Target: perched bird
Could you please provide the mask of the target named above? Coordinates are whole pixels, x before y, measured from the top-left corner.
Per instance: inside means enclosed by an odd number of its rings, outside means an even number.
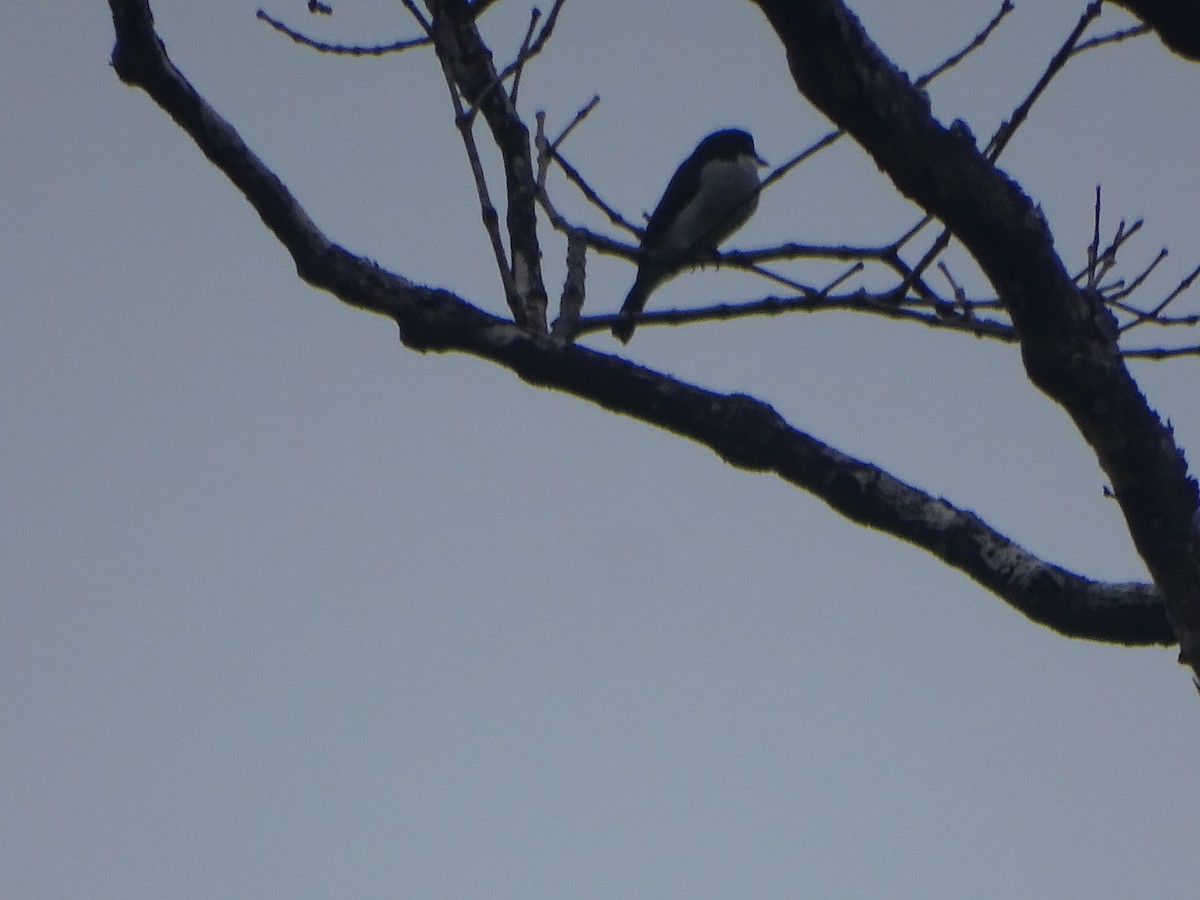
[[[751,134],[739,128],[716,131],[702,140],[691,155],[678,168],[649,219],[640,245],[643,254],[635,281],[612,328],[612,334],[624,343],[629,342],[635,327],[635,316],[642,311],[651,292],[684,268],[697,262],[697,257],[713,251],[747,221],[757,207],[759,182],[758,168],[767,164],[757,155]]]

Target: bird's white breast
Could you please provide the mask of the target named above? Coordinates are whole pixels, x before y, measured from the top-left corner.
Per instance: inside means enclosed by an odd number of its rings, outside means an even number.
[[[702,172],[700,188],[696,195],[682,210],[664,237],[663,248],[676,252],[698,249],[714,249],[745,223],[757,207],[759,181],[757,160],[752,155],[742,155],[732,160],[716,160],[706,163]]]

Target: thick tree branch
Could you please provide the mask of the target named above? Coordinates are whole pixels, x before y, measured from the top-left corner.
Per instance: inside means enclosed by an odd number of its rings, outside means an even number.
[[[802,94],[859,142],[903,194],[943,221],[979,264],[1008,310],[1020,338],[1023,358],[1031,381],[1066,409],[1092,448],[1110,480],[1136,546],[1165,597],[1169,614],[1181,644],[1181,660],[1200,673],[1200,571],[1193,520],[1200,496],[1169,430],[1149,407],[1126,368],[1117,347],[1115,321],[1096,292],[1077,289],[1056,254],[1048,226],[1032,201],[979,151],[970,135],[935,121],[926,98],[870,41],[857,19],[840,0],[757,0],[786,48],[792,74]]]

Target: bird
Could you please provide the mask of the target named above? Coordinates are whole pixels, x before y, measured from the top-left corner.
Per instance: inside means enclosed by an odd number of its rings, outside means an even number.
[[[623,343],[628,343],[635,329],[635,317],[642,312],[650,294],[662,283],[697,261],[697,257],[712,252],[748,220],[757,207],[760,183],[758,169],[766,164],[757,154],[751,134],[744,130],[735,128],[716,131],[704,138],[672,176],[662,197],[649,218],[640,243],[641,257],[636,278],[612,327],[612,334]]]

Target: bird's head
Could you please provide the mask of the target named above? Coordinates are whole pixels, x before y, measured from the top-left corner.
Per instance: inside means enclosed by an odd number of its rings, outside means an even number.
[[[738,160],[742,158],[752,159],[758,166],[767,166],[766,162],[757,154],[752,136],[747,131],[740,129],[725,129],[713,133],[702,140],[694,153],[698,157],[707,160]]]

